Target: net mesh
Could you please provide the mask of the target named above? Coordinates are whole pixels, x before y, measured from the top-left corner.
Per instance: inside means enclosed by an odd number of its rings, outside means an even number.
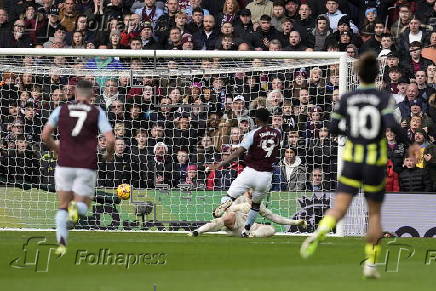
[[[283,130],[280,164],[275,168],[272,190],[265,203],[273,212],[289,218],[303,218],[309,221],[308,232],[312,232],[331,202],[331,192],[335,189],[337,170],[337,139],[329,136],[327,128],[330,113],[339,96],[339,60],[307,59],[178,59],[141,58],[8,56],[0,58],[2,81],[0,89],[1,131],[0,227],[34,228],[43,229],[53,228],[56,205],[53,176],[57,158],[42,145],[39,135],[51,112],[57,106],[74,98],[75,84],[82,78],[94,83],[95,95],[91,101],[105,109],[117,139],[115,159],[106,163],[101,157],[106,147],[104,137],[99,137],[98,149],[99,153],[97,188],[92,210],[75,227],[84,229],[163,230],[191,229],[213,218],[211,212],[244,166],[242,159],[235,162],[229,167],[212,172],[205,172],[208,165],[218,162],[235,149],[245,133],[254,127],[253,114],[256,108],[267,107],[272,113],[272,125]],[[129,200],[120,200],[115,190],[120,183],[134,186]],[[347,88],[354,88],[357,84],[352,64],[348,64]],[[274,225],[278,231],[301,232],[300,228]],[[351,220],[349,234],[360,234],[356,221]],[[260,223],[269,223],[260,218]]]

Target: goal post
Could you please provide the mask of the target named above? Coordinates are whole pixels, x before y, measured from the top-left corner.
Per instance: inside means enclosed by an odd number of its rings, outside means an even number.
[[[284,216],[308,219],[312,232],[333,200],[333,185],[341,166],[340,155],[341,147],[331,137],[320,141],[319,133],[326,125],[336,94],[342,94],[357,84],[352,61],[343,52],[231,51],[215,51],[72,49],[0,49],[0,70],[2,77],[0,90],[1,148],[0,211],[0,228],[26,228],[49,229],[54,227],[54,214],[56,207],[52,172],[57,160],[41,143],[38,135],[53,106],[74,98],[74,86],[80,78],[91,80],[95,87],[95,102],[107,109],[107,113],[118,138],[122,140],[124,149],[112,164],[99,163],[96,197],[91,212],[75,227],[85,229],[146,230],[188,230],[210,219],[212,210],[240,170],[241,164],[211,175],[203,170],[208,163],[217,161],[234,147],[246,131],[253,127],[252,111],[257,107],[265,106],[279,117],[276,126],[281,127],[284,133],[282,161],[285,147],[293,148],[301,162],[296,170],[304,172],[290,185],[283,181],[286,177],[278,176],[278,183],[265,202],[272,211]],[[358,204],[345,226],[339,225],[336,233],[342,236],[363,234],[358,216],[364,211]],[[132,184],[134,190],[128,201],[116,197],[114,190],[121,183]],[[155,162],[158,143],[163,141],[168,161],[162,169]],[[313,169],[321,169],[324,181],[320,189],[310,190]],[[182,170],[177,166],[184,153],[188,156],[190,168]],[[302,233],[301,229],[274,225],[279,232]],[[243,96],[243,109],[231,107],[236,96]],[[141,132],[145,137],[144,151],[140,149]],[[135,120],[135,110],[139,110],[140,120]],[[117,108],[118,104],[123,108],[121,114]],[[321,112],[317,118],[313,112]],[[98,147],[104,149],[103,141]],[[168,109],[170,113],[161,113]]]

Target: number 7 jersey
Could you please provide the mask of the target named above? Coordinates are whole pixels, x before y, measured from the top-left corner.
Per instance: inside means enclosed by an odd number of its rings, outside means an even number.
[[[240,145],[240,146],[244,147],[247,151],[245,158],[245,162],[247,166],[261,172],[273,172],[273,165],[278,162],[279,156],[280,147],[281,139],[281,132],[277,129],[266,126],[264,127],[258,128],[251,131],[245,135],[243,140]]]
[[[57,164],[62,167],[79,168],[83,168],[97,170],[97,147],[98,141],[97,139],[99,132],[104,133],[112,131],[111,126],[108,121],[105,112],[97,106],[83,103],[74,102],[59,106],[53,111],[49,118],[48,124],[53,127],[58,127],[60,145],[60,149]]]

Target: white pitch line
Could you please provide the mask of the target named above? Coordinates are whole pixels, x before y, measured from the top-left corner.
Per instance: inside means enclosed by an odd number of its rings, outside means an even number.
[[[148,231],[142,230],[100,230],[78,229],[73,229],[68,231],[77,232],[98,232],[121,233],[149,233],[154,234],[152,233],[161,234],[186,234],[190,231],[164,231],[146,230]],[[55,232],[55,229],[47,229],[25,228],[0,228],[0,232],[5,231],[29,232]],[[310,233],[288,233],[278,232],[273,235],[276,236],[300,237],[306,237],[310,235]],[[216,232],[211,232],[203,235],[228,235],[228,233],[224,231],[218,231]],[[328,234],[327,237],[341,237],[335,234]]]
[[[287,242],[271,242],[249,241],[248,244],[286,244],[284,245],[295,244],[299,245],[302,243],[300,242],[289,241]],[[333,243],[331,242],[322,242],[318,244],[325,245],[333,245]]]

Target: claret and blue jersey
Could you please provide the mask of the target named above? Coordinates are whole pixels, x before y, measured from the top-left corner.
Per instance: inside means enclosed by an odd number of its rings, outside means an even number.
[[[269,172],[273,172],[273,165],[278,162],[280,149],[281,137],[281,132],[277,129],[265,126],[253,130],[246,134],[243,140],[240,145],[247,150],[245,158],[245,162],[247,166],[261,172],[265,171]]]

